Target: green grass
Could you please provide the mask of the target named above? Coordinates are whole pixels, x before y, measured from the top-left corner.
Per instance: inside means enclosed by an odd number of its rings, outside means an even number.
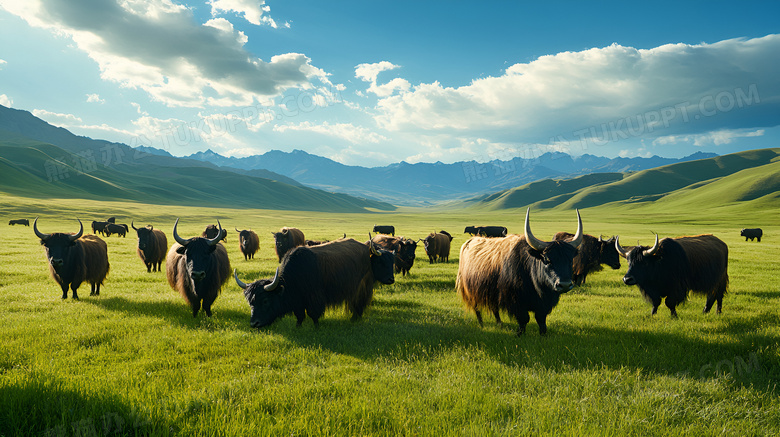
[[[0,394],[0,436],[23,435],[453,435],[595,434],[600,435],[773,435],[780,427],[780,330],[779,251],[780,221],[774,211],[746,207],[743,217],[713,209],[706,211],[644,207],[642,212],[624,205],[581,210],[586,233],[620,234],[625,244],[652,242],[651,230],[666,236],[712,232],[729,244],[731,284],[722,315],[702,315],[703,298],[693,296],[674,321],[663,307],[654,318],[635,288],[621,285],[621,271],[606,270],[590,276],[586,285],[565,295],[548,319],[549,335],[540,337],[534,320],[523,338],[514,335],[515,321],[501,329],[488,318],[482,330],[454,292],[459,246],[468,238],[460,233],[466,224],[500,224],[521,233],[524,210],[486,211],[444,211],[408,209],[392,213],[334,214],[330,213],[166,206],[117,201],[41,200],[4,195],[0,199],[0,215],[4,219],[38,216],[42,232],[76,231],[76,215],[84,221],[115,214],[120,222],[150,223],[165,231],[171,241],[172,221],[181,216],[180,235],[195,235],[218,218],[230,232],[227,245],[231,261],[245,282],[272,275],[277,265],[269,232],[285,225],[300,227],[310,239],[336,239],[343,233],[364,242],[373,224],[395,224],[398,233],[419,239],[433,230],[450,230],[455,237],[449,263],[429,265],[421,248],[410,276],[397,278],[395,285],[379,287],[361,322],[352,323],[342,310],[328,311],[317,330],[309,319],[298,329],[292,316],[259,331],[249,327],[249,309],[240,290],[231,280],[213,306],[213,318],[193,317],[184,302],[167,284],[162,273],[148,273],[135,253],[135,238],[107,238],[111,271],[99,298],[81,292],[81,301],[61,300],[59,288],[49,276],[43,251],[30,228],[4,226],[0,265]],[[531,219],[535,234],[542,238],[576,227],[574,211],[532,210]],[[257,230],[262,246],[255,260],[246,262],[239,252],[234,227]],[[739,234],[743,219],[762,216],[765,240],[746,244]]]

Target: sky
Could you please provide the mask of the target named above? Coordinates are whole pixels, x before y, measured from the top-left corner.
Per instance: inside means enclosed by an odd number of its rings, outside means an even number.
[[[780,145],[780,2],[664,1],[645,2],[395,1],[218,0],[202,1],[158,0],[0,0],[0,105],[22,109],[78,135],[163,149],[179,157],[210,149],[222,155],[241,157],[277,150],[303,150],[350,165],[381,166],[399,162],[444,162],[531,159],[550,151],[613,157],[682,157],[700,151],[722,154]]]

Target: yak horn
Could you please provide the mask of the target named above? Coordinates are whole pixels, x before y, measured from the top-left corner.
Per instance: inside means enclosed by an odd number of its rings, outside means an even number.
[[[577,210],[578,224],[578,228],[575,235],[570,243],[577,250],[581,244],[583,240],[583,228],[580,214],[578,208]]]
[[[627,251],[620,246],[619,241],[619,235],[615,235],[615,247],[620,256],[624,258],[627,258],[628,251]]]
[[[134,220],[131,220],[131,227],[135,230],[137,231],[139,229],[134,226]]]
[[[530,227],[529,218],[530,210],[530,206],[527,210],[525,221],[525,236],[526,240],[530,246],[534,249],[538,251],[544,251],[548,247],[550,243],[540,240],[533,236]],[[578,236],[580,231],[578,230]]]
[[[268,292],[274,291],[278,286],[279,284],[279,268],[277,267],[275,275],[271,283],[264,286],[264,290]]]
[[[76,219],[79,221],[80,227],[79,231],[75,234],[74,235],[70,235],[69,238],[70,241],[74,241],[80,238],[83,234],[83,225],[79,218]]]
[[[52,236],[50,235],[52,234],[44,234],[37,230],[37,224],[38,216],[34,221],[34,226],[33,226],[35,234],[38,237],[42,240],[45,240]]]
[[[174,223],[173,234],[174,238],[177,243],[183,246],[187,246],[190,242],[193,239],[190,239],[186,240],[179,236],[177,232],[177,227],[179,219],[180,218],[177,218],[175,224]]]
[[[659,247],[659,238],[657,233],[656,236],[654,246],[649,249],[644,251],[643,254],[645,256],[651,256],[656,253]]]
[[[245,290],[246,289],[248,288],[248,285],[240,280],[237,275],[237,269],[234,269],[234,278],[238,286]]]
[[[237,227],[234,226],[234,227],[237,233],[238,231],[239,233],[242,232],[238,230]]]
[[[223,230],[219,221],[220,220],[217,220],[218,224],[218,232],[215,238],[211,239],[212,240],[207,240],[209,245],[209,246],[213,246],[217,244],[222,238],[223,234]]]

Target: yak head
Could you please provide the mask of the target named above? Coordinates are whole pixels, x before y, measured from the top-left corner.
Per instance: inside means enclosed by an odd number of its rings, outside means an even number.
[[[426,238],[422,239],[424,247],[426,254],[431,255],[432,255],[432,251],[434,250],[435,244],[435,232],[430,233]]]
[[[573,287],[572,276],[573,270],[572,265],[574,257],[584,238],[582,223],[579,212],[577,209],[578,228],[573,238],[569,241],[555,240],[548,242],[537,239],[531,232],[529,220],[530,208],[528,208],[525,220],[525,238],[530,247],[529,255],[542,263],[534,270],[537,274],[534,281],[544,282],[545,288],[551,289],[560,294],[570,291]]]
[[[272,232],[274,239],[277,253],[281,254],[285,253],[294,247],[293,238],[292,232],[287,228],[283,228],[280,232]]]
[[[221,223],[219,226],[211,224],[206,227],[201,236],[208,239],[213,239],[219,235],[218,241],[226,241],[227,230],[221,228]]]
[[[134,221],[131,221],[131,227],[137,232],[138,242],[138,247],[141,251],[145,251],[150,244],[153,238],[153,225],[148,225],[141,228],[136,228],[134,225]]]
[[[239,239],[240,247],[245,249],[249,241],[250,235],[250,231],[248,230],[243,230],[239,231],[236,227],[235,229],[239,234]]]
[[[665,238],[659,242],[657,233],[653,247],[643,246],[637,246],[627,251],[619,245],[619,237],[616,237],[615,246],[619,254],[627,260],[628,269],[622,281],[627,285],[638,285],[643,292],[648,295],[666,295],[669,280],[679,280],[686,276],[688,267],[687,258],[683,248],[672,239]]]
[[[196,284],[205,278],[207,273],[212,267],[212,259],[211,254],[215,251],[224,231],[218,221],[219,227],[215,237],[210,239],[201,237],[194,237],[186,240],[179,236],[177,232],[177,227],[179,219],[177,218],[173,231],[174,240],[182,246],[177,249],[177,253],[185,256],[186,260],[186,267],[189,275]]]
[[[598,241],[599,247],[599,263],[608,265],[610,267],[615,270],[620,268],[620,256],[615,247],[615,237],[604,240],[602,236],[600,236]]]
[[[369,240],[371,269],[375,280],[388,285],[394,283],[394,277],[395,251],[389,251],[382,249],[377,245]]]
[[[266,279],[261,279],[249,284],[244,283],[238,277],[237,272],[234,268],[234,278],[238,286],[243,289],[245,298],[250,307],[250,325],[254,328],[260,328],[271,324],[282,315],[292,311],[286,307],[287,300],[283,298],[285,293],[285,288],[279,273],[278,267],[274,278],[270,280]]]
[[[73,270],[73,267],[68,264],[72,257],[71,252],[76,250],[77,240],[83,235],[83,224],[79,219],[80,230],[75,234],[58,233],[48,234],[43,234],[37,228],[37,216],[32,227],[36,236],[40,239],[40,243],[44,246],[49,263],[57,274],[62,277],[62,272],[67,272]]]
[[[403,239],[398,254],[398,256],[405,265],[409,269],[413,266],[416,255],[417,241],[409,239]]]

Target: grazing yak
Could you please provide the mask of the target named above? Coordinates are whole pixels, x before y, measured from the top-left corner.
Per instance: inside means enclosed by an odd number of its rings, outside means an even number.
[[[167,238],[163,231],[158,229],[154,229],[152,225],[148,225],[139,229],[134,226],[134,221],[131,221],[132,228],[137,232],[138,242],[137,251],[139,258],[143,261],[147,268],[147,272],[157,272],[161,271],[161,263],[165,260],[167,248]]]
[[[104,230],[104,235],[109,238],[112,234],[116,234],[124,238],[129,230],[126,224],[115,224],[110,222],[105,225]]]
[[[239,244],[241,252],[244,256],[246,261],[247,260],[254,258],[255,253],[259,250],[259,237],[254,231],[250,230],[243,230],[239,231],[235,226],[234,228],[239,234]]]
[[[284,227],[278,232],[272,232],[275,242],[275,248],[279,263],[281,262],[285,254],[296,247],[306,245],[304,235],[302,231],[296,228],[288,227]]]
[[[554,240],[549,243],[538,239],[531,233],[529,221],[530,207],[526,213],[524,235],[511,235],[499,239],[476,236],[465,242],[460,249],[460,263],[456,280],[456,290],[466,305],[475,311],[478,322],[482,327],[481,311],[487,309],[492,312],[497,322],[501,324],[499,310],[505,310],[518,321],[517,335],[523,334],[530,319],[529,312],[534,312],[541,336],[547,333],[546,318],[559,301],[560,294],[568,292],[572,287],[572,262],[583,237],[582,221],[577,210],[578,225],[577,232],[571,241]]]
[[[109,222],[105,221],[92,221],[91,226],[93,233],[93,234],[100,233],[100,234],[105,236],[105,229]]]
[[[433,232],[424,239],[422,239],[425,251],[429,258],[429,263],[440,262],[448,262],[450,250],[451,242],[453,238],[448,232],[442,230],[439,233]]]
[[[272,280],[261,279],[250,284],[243,283],[234,271],[235,282],[244,290],[245,297],[251,309],[250,326],[257,328],[269,325],[286,314],[293,313],[297,320],[297,326],[301,326],[307,314],[317,326],[326,309],[343,305],[352,315],[352,321],[360,319],[365,309],[372,299],[375,281],[387,284],[393,284],[393,254],[377,247],[371,243],[367,245],[352,239],[341,239],[313,247],[296,247],[286,255]]]
[[[677,317],[676,306],[686,301],[689,290],[708,296],[703,313],[708,313],[717,299],[717,314],[722,312],[722,301],[728,285],[728,246],[714,235],[704,235],[673,238],[664,238],[659,242],[657,233],[654,247],[638,246],[628,251],[620,246],[618,236],[615,241],[615,248],[621,256],[627,259],[628,269],[622,281],[627,285],[637,285],[643,297],[653,305],[651,314],[655,315],[663,297],[672,317]]]
[[[57,233],[49,234],[44,234],[37,230],[37,217],[33,225],[35,234],[45,248],[46,253],[52,278],[59,284],[63,292],[62,299],[67,299],[68,287],[72,290],[72,299],[78,299],[77,290],[83,281],[91,284],[91,295],[100,295],[100,288],[108,273],[110,268],[108,259],[106,242],[92,234],[83,235],[83,225],[79,219],[80,229],[76,234]]]
[[[506,227],[500,226],[469,226],[464,229],[464,233],[468,233],[473,236],[475,235],[493,238],[498,237],[506,237],[508,231]]]
[[[27,226],[29,227],[29,220],[27,219],[13,219],[9,221],[9,225],[11,225],[12,226],[17,224]]]
[[[215,225],[212,224],[207,226],[203,232],[202,231],[201,237],[209,239],[213,239],[218,235],[220,235],[219,241],[223,241],[227,242],[226,240],[227,234],[227,230],[220,227],[219,228]]]
[[[384,235],[376,235],[370,240],[380,247],[395,254],[394,269],[394,273],[400,273],[404,276],[408,273],[413,266],[416,255],[417,241],[406,238],[402,236],[396,237]]]
[[[374,225],[372,232],[376,233],[387,234],[394,236],[395,229],[394,226],[388,225]]]
[[[177,234],[177,227],[179,219],[177,219],[172,232],[176,242],[169,250],[166,259],[166,274],[169,285],[178,292],[191,307],[194,318],[202,306],[204,311],[209,318],[212,314],[211,306],[216,299],[224,283],[229,279],[231,270],[228,255],[224,246],[219,242],[222,229],[220,224],[216,238],[209,239],[202,237],[195,237],[188,239],[184,239]]]
[[[591,235],[585,234],[577,254],[574,258],[573,263],[573,281],[576,286],[582,285],[585,281],[588,274],[592,272],[600,271],[603,269],[602,264],[606,264],[613,269],[620,269],[620,257],[614,246],[615,237],[605,240],[601,236],[597,238]],[[567,232],[557,232],[552,239],[556,240],[570,240],[575,236]]]
[[[749,229],[742,229],[739,236],[745,237],[745,241],[753,241],[754,238],[756,238],[758,242],[761,242],[761,237],[762,239],[763,232],[761,228],[753,228]]]

